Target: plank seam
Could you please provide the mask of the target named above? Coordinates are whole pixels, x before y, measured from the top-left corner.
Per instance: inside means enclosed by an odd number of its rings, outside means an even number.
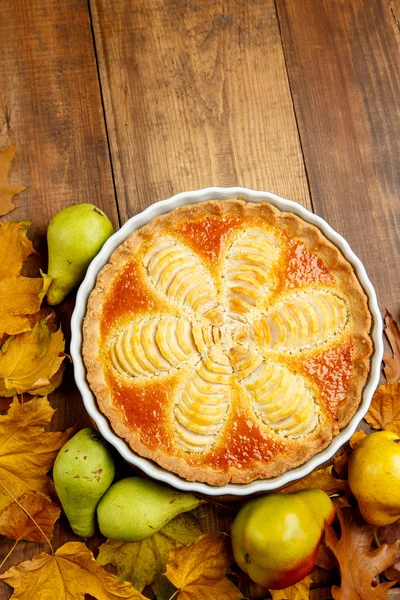
[[[312,211],[315,212],[315,207],[313,199],[309,175],[307,167],[299,125],[294,99],[293,91],[289,74],[289,70],[287,62],[280,21],[277,7],[276,0],[274,0],[274,6],[281,44],[283,55],[285,67],[289,89],[295,121],[299,142],[302,159],[308,188]]]
[[[102,110],[108,150],[114,193],[119,227],[121,227],[121,218],[115,176],[109,133],[107,122],[103,92],[101,80],[99,61],[93,22],[90,0],[87,0],[88,12],[94,52],[97,74],[99,86]]]

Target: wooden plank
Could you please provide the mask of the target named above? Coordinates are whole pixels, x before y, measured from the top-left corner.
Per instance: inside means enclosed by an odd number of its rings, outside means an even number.
[[[239,185],[271,191],[310,206],[307,184],[288,84],[279,30],[273,1],[221,0],[210,2],[175,0],[90,0],[118,199],[123,220],[152,203],[180,191],[214,185]]]
[[[12,182],[26,184],[28,189],[16,198],[17,209],[0,220],[32,219],[30,236],[42,258],[31,263],[31,272],[37,272],[38,262],[45,271],[47,267],[45,233],[49,220],[57,211],[73,203],[90,202],[102,207],[116,225],[118,221],[92,36],[86,0],[26,2],[22,0],[18,2],[0,2],[0,147],[2,149],[15,142],[17,150],[11,177]],[[51,403],[58,408],[53,426],[62,429],[77,423],[81,426],[89,423],[79,395],[73,383],[72,367],[70,366],[59,391],[51,395]],[[43,545],[20,542],[5,568],[31,557],[39,551],[48,549]],[[57,526],[54,541],[55,548],[73,537],[65,526]],[[58,312],[64,326],[69,323],[73,303],[72,299],[63,303]],[[0,543],[0,562],[12,545],[12,541],[4,540]],[[7,585],[0,584],[0,600],[8,599],[13,591]]]
[[[312,197],[316,212],[328,220],[334,228],[344,235],[364,263],[377,289],[381,307],[386,307],[398,316],[400,305],[400,163],[398,159],[400,151],[400,101],[399,2],[386,2],[382,0],[338,0],[334,2],[316,2],[312,0],[277,0],[278,15],[284,44],[286,61]]]

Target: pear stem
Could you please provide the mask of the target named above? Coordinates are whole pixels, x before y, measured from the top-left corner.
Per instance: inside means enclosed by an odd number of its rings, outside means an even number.
[[[0,480],[0,485],[5,491],[13,500],[23,511],[33,522],[38,529],[41,533],[49,546],[51,550],[51,552],[54,556],[54,550],[52,545],[49,539],[44,532],[40,526],[32,516],[20,503],[13,495],[4,485]]]
[[[2,568],[5,563],[16,547],[19,541],[20,540],[15,540],[14,544],[13,545],[10,550],[0,564],[0,569]]]

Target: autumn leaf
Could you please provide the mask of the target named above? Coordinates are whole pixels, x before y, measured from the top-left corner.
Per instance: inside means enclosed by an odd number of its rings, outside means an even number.
[[[23,540],[41,543],[45,543],[46,539],[43,534],[50,539],[52,535],[54,524],[59,517],[60,513],[60,508],[56,505],[46,496],[34,491],[30,491],[25,493],[22,497],[18,498],[18,503],[14,501],[5,508],[0,514],[0,535],[19,541]],[[36,522],[44,533],[42,533],[35,523]]]
[[[349,490],[348,482],[345,480],[338,479],[333,476],[333,464],[326,467],[315,471],[314,471],[305,477],[289,485],[281,490],[281,493],[290,493],[309,488],[317,488],[325,491],[328,495],[332,495],[342,491],[347,493]]]
[[[29,316],[38,312],[42,301],[52,280],[51,277],[42,273],[40,278],[21,277],[20,273],[24,262],[29,255],[35,252],[31,243],[27,236],[27,232],[30,222],[24,221],[19,223],[12,223],[0,224],[0,337],[5,334],[14,335],[31,329]]]
[[[342,511],[336,507],[336,511],[340,522],[341,530],[341,536],[339,540],[333,527],[325,527],[325,540],[327,545],[334,553],[338,562],[341,576],[341,586],[332,586],[332,597],[336,600],[386,600],[388,590],[393,586],[395,582],[383,583],[372,588],[372,579],[394,563],[399,546],[400,540],[390,545],[383,545],[379,548],[371,551],[370,549],[373,538],[373,528],[362,520],[359,514],[353,509],[346,509]]]
[[[315,565],[325,570],[329,571],[336,567],[337,565],[335,558],[331,550],[330,550],[323,541],[319,547]]]
[[[12,202],[13,197],[27,188],[23,185],[15,186],[8,183],[8,176],[15,152],[15,146],[11,145],[5,150],[0,153],[0,216],[7,214],[15,208],[15,206]]]
[[[230,538],[224,534],[215,532],[202,535],[198,541],[187,547],[177,547],[170,552],[165,575],[178,590],[177,600],[227,600],[241,600],[243,596],[237,587],[225,576],[228,566],[232,562]]]
[[[0,512],[12,502],[12,498],[4,491],[3,485],[16,499],[29,491],[36,491],[47,495],[52,489],[52,482],[46,474],[51,468],[59,450],[72,435],[72,429],[65,432],[45,432],[44,427],[50,422],[54,412],[47,399],[48,398],[35,398],[21,405],[15,397],[7,414],[0,417],[0,484]]]
[[[351,437],[349,441],[349,442],[351,449],[353,449],[367,437],[367,434],[362,430],[358,431],[356,431]]]
[[[394,542],[400,539],[400,519],[389,525],[377,528],[376,535],[379,544],[389,544]],[[384,575],[389,579],[395,581],[400,581],[400,549],[399,549],[393,565],[384,571]]]
[[[195,518],[189,512],[176,517],[151,537],[140,542],[126,543],[108,539],[99,549],[97,560],[101,566],[112,564],[117,568],[117,574],[120,579],[130,581],[137,590],[142,591],[146,585],[152,584],[158,576],[164,572],[169,553],[177,544],[188,545],[196,541],[202,533]]]
[[[348,464],[349,460],[352,450],[351,448],[347,448],[344,453],[339,456],[335,456],[333,465],[335,473],[337,474],[340,479],[347,479],[348,475]]]
[[[63,334],[60,329],[54,333],[49,332],[45,318],[35,325],[32,331],[19,334],[10,341],[6,352],[0,354],[0,377],[3,381],[0,390],[5,388],[8,392],[21,394],[27,392],[33,394],[44,388],[49,392],[49,387],[51,378],[57,373],[65,356],[63,352],[65,344]],[[48,340],[45,344],[44,337],[48,335]]]
[[[398,326],[390,313],[386,310],[385,321],[385,332],[390,344],[393,354],[393,356],[385,350],[383,359],[384,365],[384,372],[388,383],[393,383],[400,380],[400,331]]]
[[[82,542],[68,542],[58,549],[54,555],[43,553],[37,555],[30,561],[23,562],[0,575],[0,580],[15,588],[12,598],[20,600],[31,600],[35,598],[43,600],[53,600],[57,599],[70,600],[84,600],[85,594],[90,594],[99,600],[147,600],[127,582],[122,582],[115,576],[107,572],[98,565],[89,549]]]
[[[305,578],[296,584],[288,588],[283,589],[279,590],[269,590],[272,600],[309,600],[310,587],[312,583],[312,579],[310,576],[306,576]]]
[[[26,220],[21,222],[14,222],[0,223],[0,279],[4,279],[10,276],[20,275],[23,264],[28,257],[35,252],[31,242],[27,236],[27,232],[30,225],[30,221]]]
[[[375,392],[368,412],[364,419],[375,429],[388,430],[400,435],[400,382],[390,383],[379,386]]]

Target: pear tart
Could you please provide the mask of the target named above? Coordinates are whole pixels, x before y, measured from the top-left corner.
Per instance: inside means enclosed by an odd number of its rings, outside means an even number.
[[[369,335],[371,318],[364,293],[349,263],[318,229],[292,214],[281,212],[269,204],[254,204],[236,200],[206,202],[176,209],[134,232],[114,253],[99,275],[90,297],[85,321],[83,352],[88,379],[102,412],[108,417],[115,432],[129,443],[133,450],[185,478],[215,485],[273,477],[301,464],[328,445],[331,440],[351,419],[360,401],[368,370],[372,345]]]

